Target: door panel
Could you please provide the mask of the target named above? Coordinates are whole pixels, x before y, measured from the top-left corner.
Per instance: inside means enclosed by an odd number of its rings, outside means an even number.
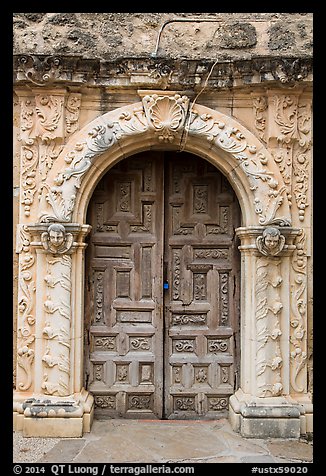
[[[165,209],[165,254],[164,259],[167,270],[167,278],[171,286],[165,293],[165,417],[170,418],[182,418],[189,419],[201,416],[216,418],[226,413],[229,396],[234,393],[234,336],[237,295],[235,284],[238,271],[234,257],[236,253],[234,239],[234,228],[239,225],[239,211],[233,190],[223,175],[207,162],[189,154],[180,155],[169,153],[167,158],[165,182],[166,186]]]
[[[89,260],[89,290],[86,297],[88,318],[89,336],[88,388],[95,396],[96,414],[100,416],[123,416],[129,418],[162,418],[163,373],[162,276],[157,270],[162,269],[163,238],[163,162],[160,152],[125,160],[110,170],[97,186],[90,203],[88,220],[92,227],[88,252]]]
[[[95,411],[98,416],[134,418],[217,418],[226,415],[229,396],[235,392],[236,355],[238,344],[238,285],[239,263],[233,228],[240,225],[238,204],[233,190],[223,175],[207,162],[188,153],[158,152],[151,151],[123,160],[106,174],[95,189],[89,208],[87,221],[92,225],[86,257],[87,272],[85,301],[86,337],[85,353],[86,371],[86,387],[95,395]],[[163,291],[163,278],[169,288]]]

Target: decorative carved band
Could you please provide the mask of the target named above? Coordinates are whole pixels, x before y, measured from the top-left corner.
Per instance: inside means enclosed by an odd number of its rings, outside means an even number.
[[[62,81],[67,81],[67,77],[72,78],[73,83],[83,86],[93,85],[95,81],[98,86],[116,86],[117,77],[124,81],[126,77],[140,76],[144,87],[153,88],[153,80],[158,88],[164,89],[176,85],[190,88],[203,83],[214,62],[183,58],[171,59],[153,58],[149,56],[140,60],[136,58],[122,58],[104,62],[99,59],[86,59],[78,56],[30,55],[14,55],[14,79],[16,84],[30,82],[39,86],[46,86],[52,83],[62,84]],[[299,83],[308,79],[312,72],[312,58],[301,58],[289,59],[278,57],[269,58],[265,57],[228,62],[220,61],[215,65],[206,87],[210,89],[228,90],[241,81],[245,84],[260,84],[278,80],[283,84],[294,82]]]
[[[142,104],[136,104],[132,110],[129,106],[117,116],[113,111],[93,121],[89,127],[79,137],[72,146],[67,146],[60,157],[67,165],[52,179],[54,183],[44,182],[40,196],[40,209],[39,218],[41,222],[71,222],[77,194],[84,176],[90,168],[96,157],[126,138],[127,136],[153,132],[158,141],[180,144],[182,133],[186,132],[186,137],[194,138],[200,136],[216,147],[227,153],[237,169],[238,164],[247,178],[253,201],[253,210],[258,216],[259,224],[290,225],[290,216],[276,217],[278,210],[287,198],[287,188],[282,182],[282,176],[277,177],[268,165],[272,165],[269,152],[259,146],[252,135],[240,125],[223,114],[204,108],[208,112],[202,113],[202,106],[197,106],[188,113],[189,100],[186,96],[174,95],[145,95]],[[204,213],[201,203],[204,190],[198,189],[195,194],[196,213]],[[127,209],[129,205],[125,200],[128,192],[125,186],[120,191],[124,199],[121,210]],[[190,230],[174,226],[182,234],[192,232]],[[269,200],[264,200],[267,194]]]
[[[256,276],[256,338],[257,342],[256,349],[256,379],[258,396],[263,397],[281,395],[283,388],[281,374],[281,367],[283,363],[279,341],[282,334],[280,326],[279,316],[283,307],[280,297],[280,288],[282,281],[280,270],[280,260],[275,258],[260,257],[257,259]]]
[[[31,242],[31,238],[26,225],[19,225],[17,229],[17,251],[19,254],[19,277],[18,300],[18,310],[17,329],[18,333],[17,356],[17,361],[18,365],[25,373],[17,373],[17,386],[19,390],[24,391],[29,390],[32,384],[32,368],[35,352],[31,346],[35,340],[35,318],[34,314],[35,294],[36,289],[35,284],[35,256],[30,247]]]
[[[292,269],[293,277],[291,277],[291,307],[290,330],[290,383],[292,388],[295,393],[301,393],[305,391],[306,387],[306,375],[304,371],[306,367],[307,355],[306,349],[307,323],[307,299],[306,295],[307,291],[307,270],[306,241],[306,235],[302,229],[300,234],[297,238],[296,245],[296,249],[293,254],[292,261]]]
[[[71,393],[70,376],[71,316],[71,300],[72,284],[71,279],[72,263],[72,259],[70,255],[64,254],[57,257],[46,257],[47,268],[44,280],[46,284],[46,289],[47,297],[44,303],[45,321],[45,326],[43,329],[43,335],[46,340],[46,351],[42,358],[43,364],[43,377],[42,388],[45,394],[61,396],[66,396]]]

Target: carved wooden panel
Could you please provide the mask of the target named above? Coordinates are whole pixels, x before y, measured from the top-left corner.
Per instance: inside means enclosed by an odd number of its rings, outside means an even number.
[[[186,153],[148,152],[123,160],[106,174],[96,188],[89,206],[88,221],[92,226],[87,254],[86,302],[85,306],[87,335],[85,353],[87,380],[85,384],[95,397],[95,411],[98,416],[134,418],[214,418],[225,416],[229,397],[235,390],[236,359],[235,348],[239,348],[237,315],[239,298],[238,271],[239,266],[234,229],[240,225],[238,204],[233,190],[221,173],[204,160]],[[163,279],[168,281],[170,289],[163,291]]]
[[[162,313],[163,306],[162,277],[159,271],[162,267],[163,237],[163,162],[161,153],[139,154],[139,155],[121,162],[110,170],[102,179],[95,190],[89,206],[88,221],[92,226],[87,255],[86,326],[88,330],[88,347],[86,351],[87,387],[95,395],[95,411],[97,415],[106,417],[149,418],[162,418],[163,340]]]
[[[237,327],[239,278],[238,273],[238,253],[234,239],[234,229],[240,225],[240,214],[238,204],[232,188],[222,174],[203,160],[188,154],[168,153],[166,157],[165,174],[165,248],[164,259],[170,289],[165,292],[165,417],[174,419],[215,418],[226,415],[229,397],[235,392],[235,376],[236,366],[235,347],[238,343]]]

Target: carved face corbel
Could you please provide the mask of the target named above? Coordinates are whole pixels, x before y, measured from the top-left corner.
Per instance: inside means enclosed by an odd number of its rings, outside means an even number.
[[[256,242],[257,249],[265,256],[275,256],[279,254],[283,250],[285,243],[285,237],[281,234],[279,229],[275,227],[267,227],[263,232],[261,236],[257,237]]]
[[[73,235],[70,233],[66,233],[65,227],[62,224],[54,223],[48,227],[47,232],[42,233],[41,237],[41,241],[44,249],[54,254],[64,254],[69,252],[72,247],[73,243]]]

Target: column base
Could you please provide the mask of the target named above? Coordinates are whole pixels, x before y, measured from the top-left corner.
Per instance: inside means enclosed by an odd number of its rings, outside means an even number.
[[[13,425],[14,431],[22,431],[24,437],[82,437],[85,432],[90,432],[94,413],[94,397],[84,389],[79,393],[64,397],[57,397],[32,394],[30,398],[26,399],[26,395],[16,393],[14,396],[14,402]]]
[[[230,399],[229,408],[229,419],[233,430],[241,434],[241,436],[248,438],[285,438],[298,439],[304,436],[308,437],[312,432],[312,405],[307,395],[299,400],[289,396],[279,397],[263,398],[255,397],[249,394],[244,394],[240,388]]]

